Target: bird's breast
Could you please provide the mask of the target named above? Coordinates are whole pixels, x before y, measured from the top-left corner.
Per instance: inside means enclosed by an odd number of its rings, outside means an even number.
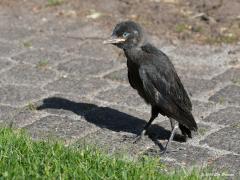
[[[138,94],[145,100],[145,102],[149,104],[150,102],[146,95],[143,87],[143,83],[141,77],[140,79],[139,70],[139,66],[130,60],[128,58],[127,62],[128,72],[128,79],[131,86],[133,88],[136,90],[137,90]]]

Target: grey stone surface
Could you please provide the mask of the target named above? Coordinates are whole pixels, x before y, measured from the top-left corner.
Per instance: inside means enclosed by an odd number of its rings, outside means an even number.
[[[44,115],[37,111],[32,109],[29,109],[29,107],[25,107],[23,108],[18,108],[16,111],[15,115],[11,120],[10,122],[13,127],[16,128],[22,128],[28,125],[33,123],[38,120],[43,116],[44,116]]]
[[[69,48],[68,51],[73,53],[73,52],[80,55],[89,57],[94,58],[109,60],[114,60],[118,58],[119,52],[118,54],[119,50],[115,47],[113,47],[109,45],[105,48],[103,48],[103,39],[101,40],[88,40],[84,42],[78,47]]]
[[[13,85],[7,85],[0,87],[0,103],[6,104],[8,105],[17,106],[26,104],[32,101],[33,100],[43,97],[45,93],[44,91],[38,88],[29,87],[25,86]]]
[[[1,123],[10,122],[15,115],[16,108],[15,108],[8,106],[0,106],[0,121]]]
[[[6,69],[7,68],[11,67],[13,64],[14,63],[6,59],[0,59],[0,72]]]
[[[93,123],[102,128],[105,128],[110,130],[119,132],[123,131],[131,133],[139,133],[142,129],[146,122],[145,120],[128,114],[113,108],[109,107],[101,107],[89,112],[85,115],[85,119],[90,122]]]
[[[83,138],[76,143],[77,146],[89,145],[93,145],[111,154],[119,154],[124,157],[128,158],[135,158],[146,149],[152,146],[153,146],[153,142],[149,139],[145,138],[144,140],[137,144],[133,143],[135,135],[131,134],[132,133],[110,131],[110,130],[104,128],[94,133],[88,135]]]
[[[22,53],[12,57],[12,59],[18,62],[24,62],[33,64],[37,66],[41,66],[41,64],[45,63],[46,66],[51,66],[60,63],[65,60],[69,58],[71,58],[70,57],[63,53],[55,51],[50,51],[46,49],[34,49],[36,50],[32,50],[26,51]],[[31,46],[31,41],[28,41],[29,45]]]
[[[228,54],[229,47],[225,46],[219,47],[221,46],[208,46],[210,45],[203,46],[193,45],[189,46],[188,44],[182,44],[171,51],[169,54],[170,57],[174,63],[174,64],[179,65],[184,67],[186,64],[188,67],[192,67],[189,65],[198,65],[202,66],[203,65],[212,66],[216,68],[216,69],[221,68],[219,69],[224,68],[225,64],[229,61],[230,56]]]
[[[73,116],[77,117],[78,116],[84,116],[86,113],[87,112],[92,110],[98,108],[99,104],[95,101],[89,100],[82,96],[73,95],[61,94],[56,94],[49,97],[44,98],[37,102],[35,104],[36,109],[42,112],[46,112],[50,114],[56,115],[60,115]]]
[[[5,43],[7,42],[1,42],[0,40],[0,51],[1,57],[10,57],[10,56],[20,52],[22,51],[22,48],[15,44]]]
[[[166,116],[165,118],[165,121],[153,121],[153,123],[151,127],[149,128],[149,132],[150,136],[152,136],[160,140],[164,140],[164,142],[161,142],[163,146],[164,144],[165,146],[166,142],[170,136],[171,130],[171,125],[169,120]],[[198,132],[193,131],[192,133],[193,139],[189,139],[187,140],[191,142],[199,138],[204,137],[211,129],[211,127],[207,125],[201,124],[203,123],[198,123]],[[176,129],[176,134],[173,140],[177,142],[184,142],[185,140],[181,133],[180,129]],[[161,119],[161,115],[159,115],[160,117]]]
[[[98,99],[110,102],[114,102],[114,104],[129,106],[142,108],[145,109],[146,109],[147,105],[144,102],[139,96],[136,91],[134,91],[131,87],[127,86],[123,86],[121,85],[117,87],[116,88],[104,91],[103,92],[99,92],[97,96],[95,97],[98,98]]]
[[[240,108],[232,107],[227,107],[229,108],[220,109],[219,111],[211,113],[210,115],[203,119],[203,121],[216,123],[217,124],[228,125],[232,125],[238,123],[239,123],[240,117]]]
[[[114,68],[116,68],[120,65],[119,62],[107,59],[102,59],[102,60],[84,57],[80,57],[64,63],[62,63],[58,65],[58,69],[59,71],[63,71],[69,73],[73,75],[79,76],[92,75],[100,74],[110,70]]]
[[[192,111],[195,118],[199,119],[203,119],[204,118],[210,113],[216,110],[216,105],[214,103],[210,102],[204,102],[197,100],[193,100],[192,103],[193,107],[193,111]]]
[[[222,172],[226,178],[230,178],[234,177],[235,179],[239,179],[240,175],[240,169],[239,171],[240,161],[240,157],[239,155],[235,155],[229,154],[215,160],[211,162],[210,167],[214,167],[214,169],[217,173],[221,174]]]
[[[223,69],[224,68],[217,68],[214,66],[209,66],[208,64],[196,65],[188,63],[184,64],[177,64],[175,67],[179,75],[180,76],[186,78],[188,77],[193,78],[199,78],[199,77],[203,78],[208,79],[215,76],[217,74],[221,73]]]
[[[229,69],[223,73],[213,78],[213,80],[219,82],[217,83],[227,82],[231,82],[235,84],[240,84],[240,68],[231,68]]]
[[[26,106],[21,107],[17,108],[13,108],[8,106],[4,106],[0,108],[3,113],[3,117],[0,118],[2,123],[9,126],[16,128],[21,128],[34,122],[44,116],[40,111],[36,111],[34,104],[30,103]]]
[[[205,148],[197,147],[181,143],[173,142],[171,145],[171,149],[167,153],[167,157],[170,158],[174,159],[182,166],[197,166],[202,167],[208,165],[208,162],[212,160],[216,159],[217,156],[214,151],[211,151]],[[149,149],[144,153],[147,155],[156,156],[160,156],[159,148],[157,146],[153,146],[155,147]]]
[[[68,36],[72,37],[88,39],[95,39],[93,38],[100,39],[98,38],[103,39],[109,37],[110,30],[109,32],[104,31],[104,30],[99,24],[93,23],[80,23],[82,24],[76,23],[75,28],[72,25],[71,27],[71,31],[70,29],[67,33]],[[94,29],[94,31],[91,30]]]
[[[50,69],[39,66],[40,67],[33,67],[29,65],[25,64],[21,64],[16,66],[15,66],[3,74],[1,78],[1,81],[5,83],[16,84],[20,85],[22,84],[26,84],[34,86],[40,86],[50,81],[52,81],[55,79],[56,75],[56,73]]]
[[[123,83],[128,83],[127,70],[125,67],[124,69],[118,70],[106,75],[105,78],[107,78],[111,80]]]
[[[1,38],[8,41],[13,41],[20,40],[24,39],[29,36],[33,33],[35,33],[30,29],[28,29],[17,26],[5,26],[0,28]]]
[[[239,145],[240,141],[240,122],[233,124],[230,126],[222,129],[216,132],[211,134],[204,139],[206,140],[203,140],[199,143],[204,144],[206,144],[205,143],[212,147],[218,148],[219,149],[223,149],[229,151],[236,152],[234,153],[240,154],[240,149]]]
[[[107,87],[110,84],[106,81],[94,78],[79,78],[78,80],[69,78],[62,78],[58,80],[48,84],[44,89],[45,89],[56,92],[65,93],[71,93],[81,95],[81,96],[89,94],[91,92],[93,92],[98,90],[101,88]]]
[[[109,22],[104,22],[101,18],[97,19],[87,18],[85,12],[73,11],[64,2],[61,6],[51,7],[45,7],[47,1],[24,1],[22,5],[15,8],[11,7],[0,6],[0,123],[27,129],[34,139],[58,137],[66,141],[67,145],[72,143],[78,146],[85,144],[96,145],[110,153],[119,153],[129,158],[144,155],[159,156],[167,164],[173,167],[180,166],[192,166],[213,165],[214,169],[218,172],[225,168],[235,175],[239,170],[240,139],[239,122],[240,88],[239,83],[240,47],[239,43],[228,45],[223,44],[218,46],[190,44],[179,42],[171,42],[156,36],[150,36],[154,43],[170,57],[192,100],[193,108],[193,114],[198,123],[199,131],[193,133],[193,137],[185,143],[178,129],[170,150],[178,150],[174,152],[169,152],[164,157],[160,156],[160,145],[164,145],[169,137],[171,128],[168,118],[159,115],[150,127],[148,135],[138,143],[133,144],[133,138],[140,133],[145,124],[149,120],[151,107],[145,104],[134,89],[130,87],[127,78],[126,58],[121,50],[110,45],[103,45],[101,41],[110,36],[115,21],[106,14],[102,15],[109,18]],[[105,9],[118,10],[116,4],[126,4],[118,1],[110,1],[107,7],[103,2],[101,8]],[[34,8],[37,2],[42,9]],[[116,19],[120,20],[119,14],[115,14]],[[9,1],[10,5],[14,5],[14,1]]]
[[[190,96],[195,96],[199,94],[199,93],[203,93],[211,90],[216,86],[216,83],[213,81],[208,80],[204,79],[194,78],[188,78],[180,77],[182,81],[182,82]]]
[[[82,43],[83,43],[81,39],[66,37],[68,36],[58,35],[56,34],[52,35],[44,34],[44,33],[38,36],[35,36],[29,39],[28,42],[30,43],[33,48],[45,50],[52,50],[50,51],[59,50],[57,51],[69,49],[72,47],[73,48]],[[71,52],[73,51],[68,51]]]
[[[234,85],[230,85],[220,90],[215,94],[208,99],[211,101],[213,101],[217,103],[223,104],[227,103],[231,104],[235,104],[240,105],[240,86]]]
[[[25,127],[31,135],[32,137],[36,139],[47,138],[56,138],[56,137],[67,140],[76,139],[89,133],[96,130],[96,128],[93,124],[89,123],[88,123],[84,120],[83,119],[77,120],[72,119],[66,116],[64,117],[56,116],[50,115],[52,116],[48,116],[44,117],[38,121],[37,121],[32,124]]]
[[[138,110],[140,109],[133,108],[129,106],[113,105],[109,106],[113,109],[114,109],[127,114],[132,116],[138,118],[147,122],[150,118],[151,115],[150,110],[152,108],[148,107],[145,111]],[[154,122],[159,121],[159,122],[164,120],[166,119],[162,117],[164,116],[158,116],[158,118],[156,118]]]

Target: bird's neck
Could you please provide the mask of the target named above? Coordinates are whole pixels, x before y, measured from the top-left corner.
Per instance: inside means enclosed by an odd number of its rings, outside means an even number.
[[[138,64],[139,64],[139,60],[142,59],[138,57],[141,57],[143,55],[142,46],[143,46],[148,43],[147,39],[144,37],[142,37],[138,44],[135,46],[129,47],[125,49],[124,48],[124,52],[128,60],[130,60],[135,63]]]
[[[128,60],[129,60],[135,63],[135,64],[139,64],[139,57],[141,56],[142,52],[142,51],[141,47],[135,46],[137,47],[127,48],[129,49],[124,49],[124,52]]]

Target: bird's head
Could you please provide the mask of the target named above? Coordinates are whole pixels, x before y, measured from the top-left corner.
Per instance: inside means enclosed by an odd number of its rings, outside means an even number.
[[[132,21],[125,21],[116,25],[116,26],[113,31],[112,35],[109,39],[104,41],[103,43],[106,44],[111,44],[115,45],[120,48],[124,49],[128,49],[134,47],[136,47],[142,42],[143,38],[143,32],[141,26],[136,23]]]

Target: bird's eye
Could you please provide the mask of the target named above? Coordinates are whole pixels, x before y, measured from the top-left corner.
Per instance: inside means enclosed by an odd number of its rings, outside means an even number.
[[[130,34],[128,32],[124,32],[123,35],[124,39],[125,38]]]

